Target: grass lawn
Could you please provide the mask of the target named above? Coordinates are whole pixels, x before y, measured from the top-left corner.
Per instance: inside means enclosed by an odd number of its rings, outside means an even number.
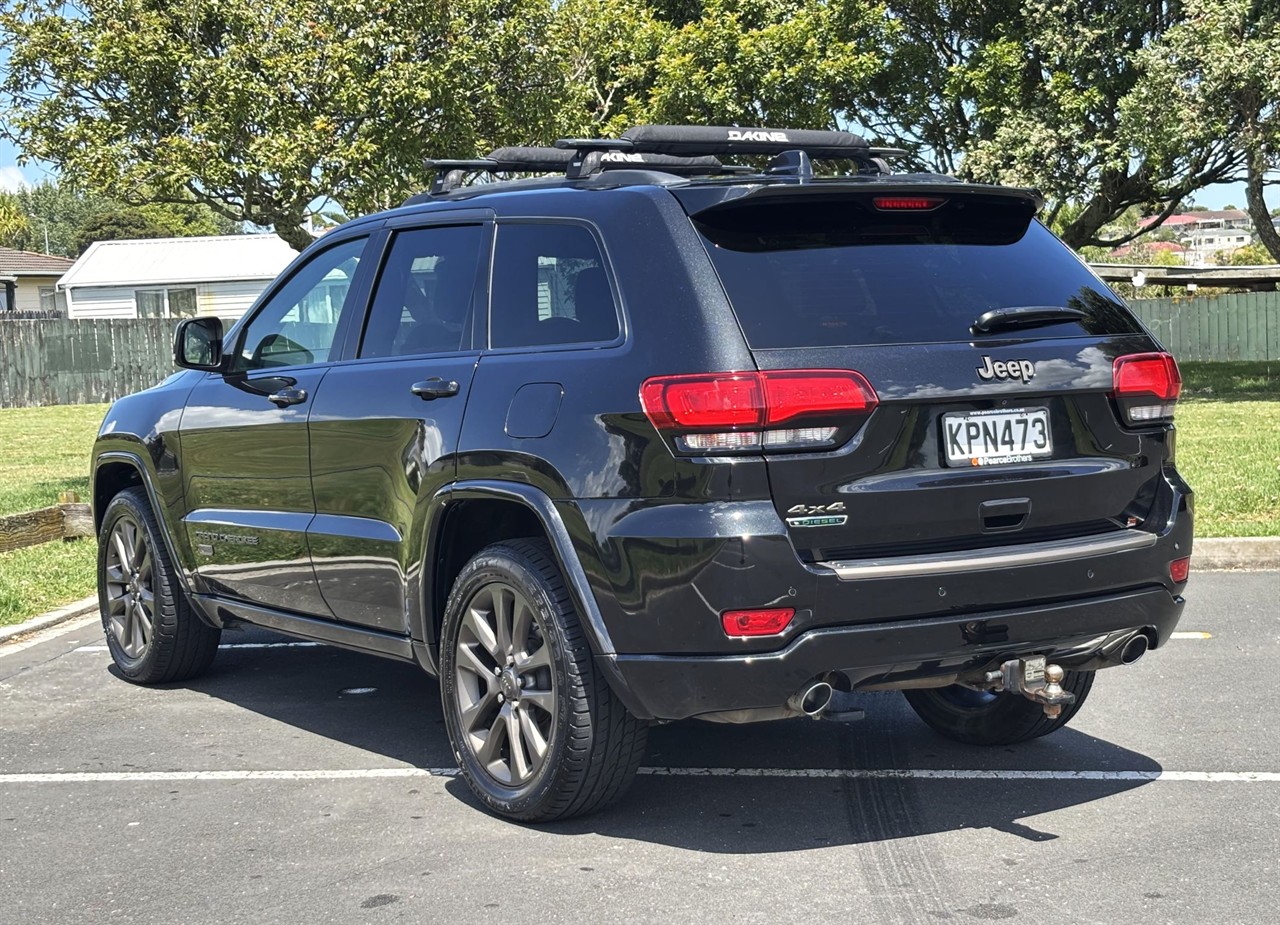
[[[0,516],[57,504],[60,491],[75,490],[87,502],[89,461],[92,444],[108,406],[98,404],[0,410]],[[53,542],[0,554],[0,626],[17,623],[95,592],[96,544],[91,538],[68,542]]]
[[[1280,363],[1183,363],[1185,401],[1178,408],[1177,465],[1196,492],[1197,536],[1280,536]],[[90,447],[107,406],[100,405],[0,410],[0,515],[56,504],[59,491],[76,490],[86,499]],[[0,555],[0,625],[15,623],[94,592],[95,549],[92,539],[68,543],[56,542]]]

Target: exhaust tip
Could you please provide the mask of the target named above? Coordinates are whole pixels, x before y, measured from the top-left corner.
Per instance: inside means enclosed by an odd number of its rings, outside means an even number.
[[[819,681],[808,685],[793,695],[788,704],[794,709],[810,717],[816,717],[825,711],[830,704],[833,696],[833,687],[825,681]]]
[[[1130,665],[1136,662],[1144,656],[1148,650],[1150,645],[1149,639],[1145,633],[1138,633],[1125,644],[1120,653],[1120,662],[1125,665]]]

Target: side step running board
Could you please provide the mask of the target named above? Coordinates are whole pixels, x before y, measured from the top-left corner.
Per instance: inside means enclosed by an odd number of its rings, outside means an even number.
[[[938,554],[820,562],[815,565],[834,571],[840,579],[853,580],[927,576],[1007,568],[1094,557],[1151,547],[1156,544],[1158,537],[1153,533],[1133,530],[1114,534],[1005,546]]]

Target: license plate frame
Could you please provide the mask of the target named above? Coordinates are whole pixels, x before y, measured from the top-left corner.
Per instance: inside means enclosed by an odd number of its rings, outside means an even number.
[[[1032,462],[1053,456],[1052,430],[1049,409],[1044,406],[1026,407],[943,413],[940,421],[942,448],[941,457],[947,466],[972,468]],[[976,439],[979,452],[973,453]]]

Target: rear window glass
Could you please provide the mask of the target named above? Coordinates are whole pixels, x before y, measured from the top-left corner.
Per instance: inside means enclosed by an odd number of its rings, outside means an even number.
[[[994,334],[989,337],[1049,337],[1128,334],[1142,331],[1136,320],[1105,285],[1096,280],[1044,226],[977,208],[941,210],[937,217],[876,213],[852,203],[797,204],[790,202],[705,212],[694,219],[751,347],[758,349],[793,347],[972,341],[969,327],[979,316],[992,309],[1031,306],[1064,306],[1084,312],[1084,318]]]

